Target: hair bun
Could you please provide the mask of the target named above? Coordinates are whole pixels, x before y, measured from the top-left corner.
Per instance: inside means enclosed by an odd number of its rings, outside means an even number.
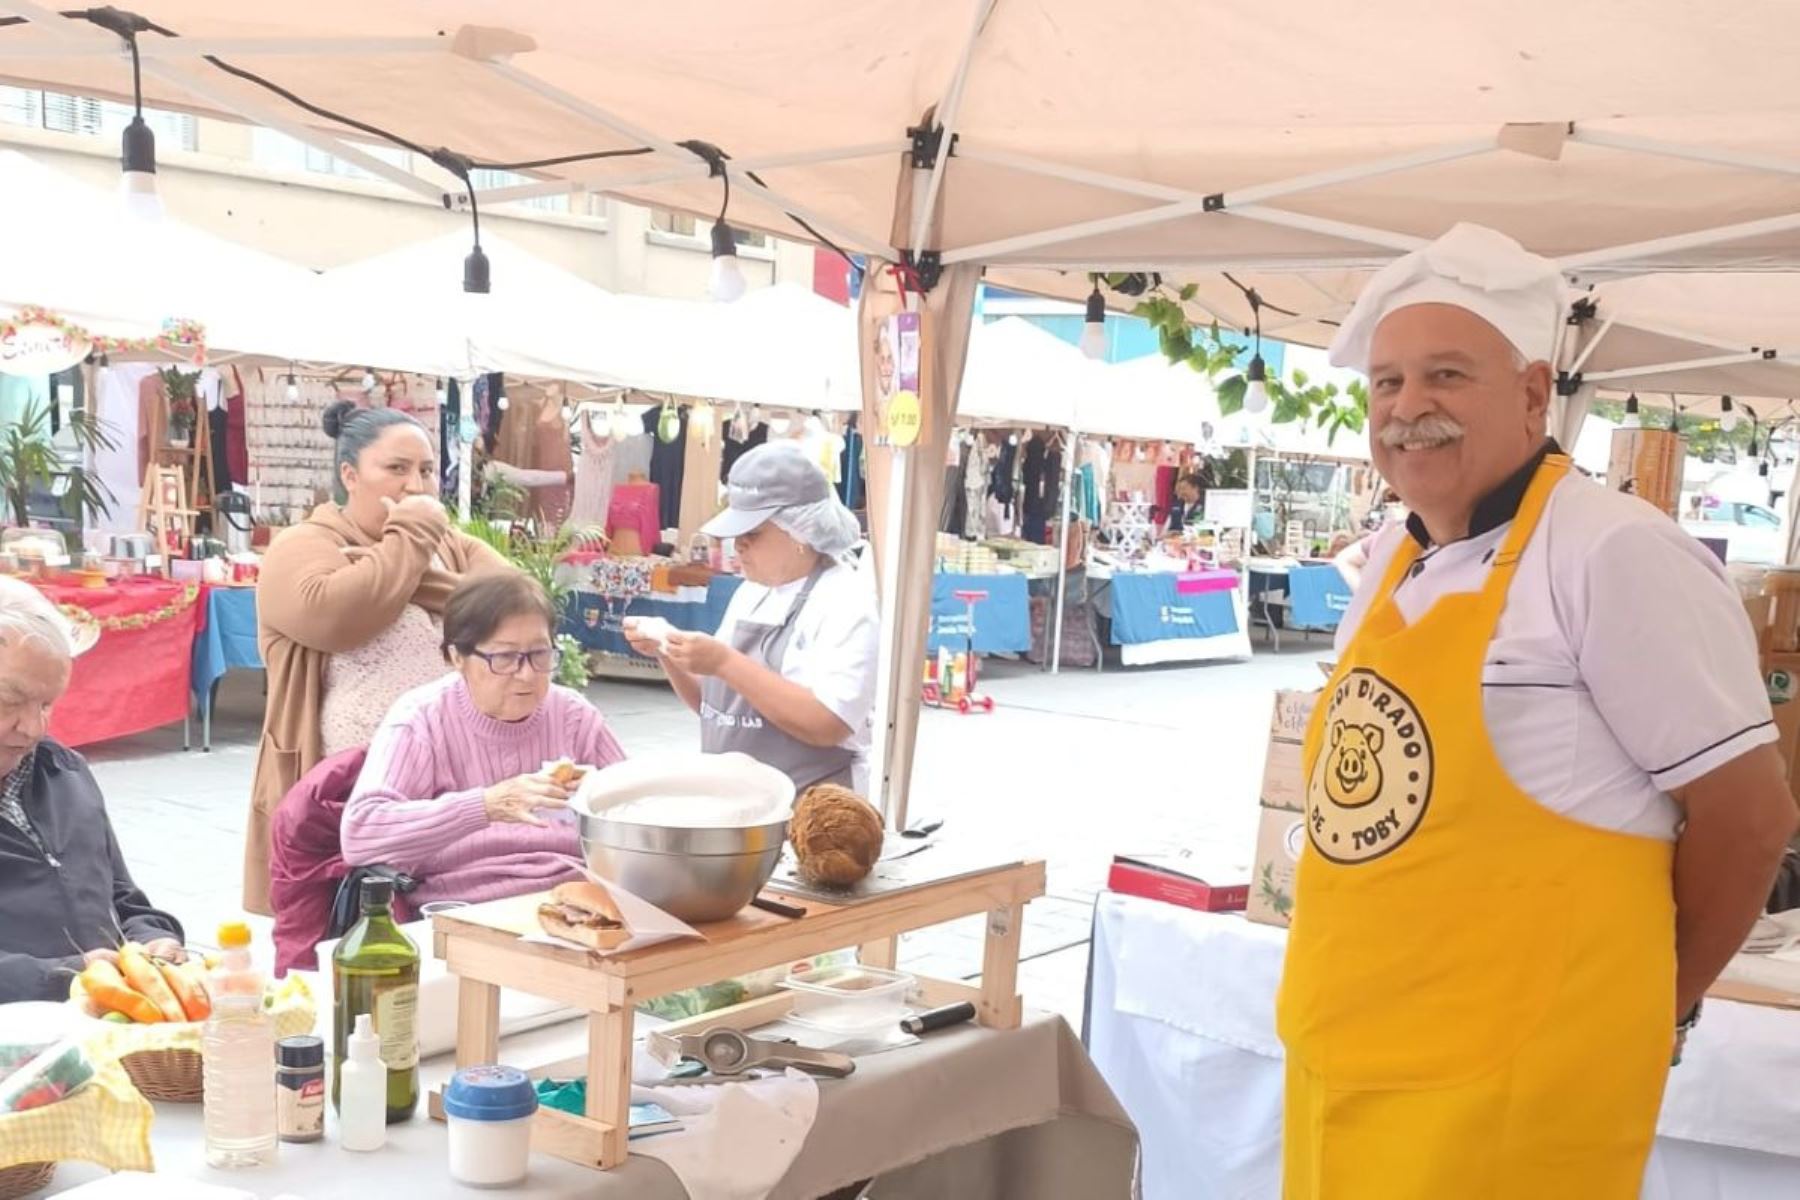
[[[322,413],[320,421],[324,433],[334,440],[340,437],[344,425],[357,408],[356,404],[349,400],[340,400],[327,407]]]

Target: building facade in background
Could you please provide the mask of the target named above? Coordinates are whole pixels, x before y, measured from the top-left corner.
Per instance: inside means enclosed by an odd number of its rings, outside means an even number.
[[[278,131],[170,112],[145,110],[157,140],[158,184],[166,211],[179,221],[310,268],[330,269],[466,226],[468,218]],[[710,222],[583,193],[539,197],[482,209],[484,229],[601,287],[618,292],[693,299],[705,297],[710,265]],[[0,145],[29,154],[48,166],[102,188],[117,186],[121,132],[131,115],[128,106],[81,96],[0,86]],[[814,287],[815,264],[812,246],[747,232],[739,235],[739,259],[751,287],[781,282]],[[422,177],[452,185],[449,177],[404,149],[358,143],[359,149]],[[478,189],[532,182],[509,172],[476,171]]]

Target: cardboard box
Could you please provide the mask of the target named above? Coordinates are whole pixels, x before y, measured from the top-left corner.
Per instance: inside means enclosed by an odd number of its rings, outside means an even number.
[[[1156,900],[1202,911],[1216,912],[1241,911],[1246,907],[1250,888],[1248,868],[1220,863],[1207,864],[1189,856],[1115,856],[1109,875],[1108,889],[1114,892]]]
[[[1303,761],[1303,749],[1301,743],[1273,739],[1268,743],[1260,802],[1265,807],[1297,812],[1304,808],[1305,786],[1302,767]]]
[[[1299,743],[1303,741],[1316,703],[1320,695],[1319,691],[1282,690],[1275,693],[1275,701],[1270,733],[1271,737]]]
[[[1686,453],[1686,439],[1677,433],[1667,430],[1619,428],[1613,433],[1607,479],[1608,488],[1636,495],[1672,517],[1677,517]]]
[[[1306,840],[1303,813],[1266,807],[1261,812],[1257,845],[1255,873],[1250,883],[1246,914],[1250,920],[1265,924],[1286,927],[1291,921],[1295,892],[1295,875],[1301,850]]]

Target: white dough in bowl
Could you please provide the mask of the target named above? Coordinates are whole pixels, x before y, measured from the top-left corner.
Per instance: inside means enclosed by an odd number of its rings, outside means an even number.
[[[789,820],[796,794],[791,780],[783,773],[740,753],[719,755],[691,754],[633,758],[587,775],[570,804],[579,813],[604,816],[610,820],[677,828],[742,828]]]

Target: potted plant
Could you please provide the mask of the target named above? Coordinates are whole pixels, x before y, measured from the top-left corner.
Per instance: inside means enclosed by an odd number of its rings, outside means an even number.
[[[34,489],[53,490],[58,476],[68,476],[69,488],[59,495],[83,523],[110,510],[114,496],[101,479],[85,467],[85,460],[96,452],[117,447],[104,422],[87,410],[78,410],[67,417],[69,433],[83,460],[70,466],[55,444],[48,403],[29,403],[16,421],[0,432],[0,490],[14,523],[21,527],[29,525],[28,504]]]
[[[177,366],[158,368],[158,374],[162,381],[168,405],[168,424],[169,444],[176,448],[186,448],[190,446],[198,411],[197,373],[185,373]]]

